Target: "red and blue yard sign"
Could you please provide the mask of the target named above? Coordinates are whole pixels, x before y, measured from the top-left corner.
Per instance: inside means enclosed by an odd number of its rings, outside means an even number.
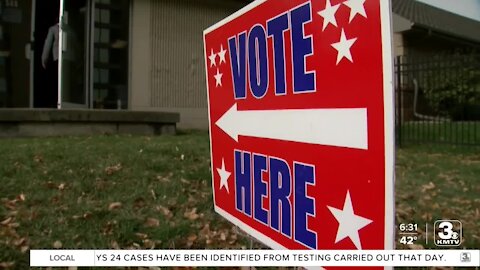
[[[377,0],[267,0],[254,2],[204,32],[206,74],[208,93],[213,185],[215,210],[224,217],[270,247],[277,249],[393,249],[394,208],[393,187],[393,108],[389,1]]]

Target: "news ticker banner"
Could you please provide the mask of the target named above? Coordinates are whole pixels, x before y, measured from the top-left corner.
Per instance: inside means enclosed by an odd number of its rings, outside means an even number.
[[[83,267],[147,267],[152,266],[175,267],[234,267],[250,266],[263,267],[290,267],[341,266],[412,266],[416,267],[435,266],[468,267],[480,266],[480,250],[30,250],[30,267],[70,267],[74,266]]]

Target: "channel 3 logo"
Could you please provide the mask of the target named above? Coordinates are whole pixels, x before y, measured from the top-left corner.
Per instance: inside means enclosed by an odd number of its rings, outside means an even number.
[[[462,223],[457,220],[437,220],[434,224],[434,241],[435,245],[440,246],[459,246],[462,241]]]

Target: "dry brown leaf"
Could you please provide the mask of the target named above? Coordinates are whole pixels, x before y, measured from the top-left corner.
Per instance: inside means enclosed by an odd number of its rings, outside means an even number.
[[[122,166],[119,162],[118,164],[105,168],[105,173],[106,171],[107,175],[111,175],[116,172],[120,171],[122,168]]]
[[[63,244],[61,242],[57,240],[57,242],[56,240],[53,244],[53,247],[56,249],[58,249],[62,248]]]
[[[22,237],[24,238],[17,239],[13,241],[13,245],[17,246],[17,247],[22,245],[26,242],[26,238]]]
[[[187,238],[187,242],[186,244],[188,248],[189,246],[189,248],[193,246],[194,242],[197,240],[197,236],[193,234],[193,235],[188,236]]]
[[[147,239],[148,237],[148,235],[144,233],[135,233],[136,236],[141,239]]]
[[[110,203],[108,207],[109,210],[112,210],[117,209],[121,207],[122,207],[122,203],[120,202],[112,202],[114,203]]]
[[[3,269],[7,269],[12,267],[16,264],[13,262],[0,262],[0,268]]]
[[[25,201],[26,199],[26,197],[23,193],[19,195],[18,194],[17,199],[19,201]]]
[[[1,222],[0,223],[2,225],[7,225],[13,221],[13,219],[14,218],[10,217],[6,219]]]
[[[21,253],[25,253],[29,250],[29,246],[22,246],[20,249]]]
[[[43,156],[41,155],[35,155],[34,158],[33,158],[36,163],[43,163]]]
[[[157,180],[162,182],[169,183],[170,181],[170,179],[166,177],[158,175],[157,177],[156,175],[156,178]]]
[[[156,210],[160,212],[168,219],[172,218],[173,217],[173,213],[167,208],[160,205],[158,206],[156,206]]]
[[[155,242],[149,239],[145,239],[144,241],[143,239],[143,244],[145,248],[150,249],[154,249],[156,245]]]
[[[199,218],[199,216],[196,212],[197,210],[198,209],[194,208],[190,210],[186,209],[188,210],[184,213],[184,217],[192,221],[193,221]]]
[[[60,183],[62,184],[58,185],[58,190],[59,190],[61,191],[65,189],[65,183]]]
[[[110,246],[112,249],[120,249],[120,248],[119,244],[115,241],[111,241]]]
[[[424,192],[434,189],[436,187],[434,183],[432,182],[427,183],[429,184],[422,185],[422,192]]]
[[[198,238],[198,236],[194,234],[193,234],[189,236],[188,236],[187,240],[193,242]]]
[[[143,224],[147,227],[158,227],[160,224],[159,220],[154,218],[147,218],[145,224]]]
[[[10,210],[15,210],[16,208],[16,200],[10,200],[12,201],[8,201],[5,203],[5,207],[9,209]]]
[[[207,224],[206,223],[200,231],[200,235],[202,235],[208,237],[210,233],[210,227],[208,223]]]

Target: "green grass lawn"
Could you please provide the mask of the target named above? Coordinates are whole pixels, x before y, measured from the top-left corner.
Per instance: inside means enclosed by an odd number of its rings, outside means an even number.
[[[28,250],[43,248],[93,249],[134,248],[241,248],[248,245],[248,240],[234,227],[214,213],[212,207],[211,180],[208,133],[204,132],[193,132],[177,136],[142,137],[134,136],[110,136],[20,139],[0,139],[0,257],[0,268],[25,269],[29,266]],[[397,222],[417,222],[423,229],[425,224],[441,218],[456,219],[463,221],[465,241],[461,247],[476,248],[480,247],[480,151],[466,148],[404,148],[397,152]],[[420,238],[418,245],[425,245],[424,240]],[[398,243],[398,248],[406,248]]]

